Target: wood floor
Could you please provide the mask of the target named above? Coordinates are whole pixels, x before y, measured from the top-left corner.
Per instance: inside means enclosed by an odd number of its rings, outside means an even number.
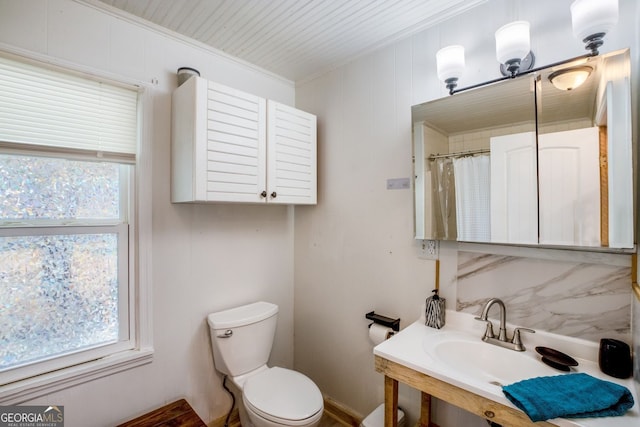
[[[318,427],[354,427],[350,424],[348,424],[344,422],[339,421],[331,416],[329,415],[325,412],[322,417]]]
[[[205,427],[207,426],[196,414],[186,400],[182,399],[136,418],[118,426],[119,427],[166,427],[170,426],[191,427]],[[325,402],[325,410],[318,427],[358,427],[359,423],[357,418],[343,412],[331,402]],[[229,423],[229,427],[241,427],[239,420],[237,408],[232,413]],[[227,417],[223,417],[209,424],[210,427],[223,427]]]
[[[191,427],[206,427],[206,425],[193,410],[186,400],[182,399],[143,415],[118,426],[119,427],[166,427],[170,426]]]

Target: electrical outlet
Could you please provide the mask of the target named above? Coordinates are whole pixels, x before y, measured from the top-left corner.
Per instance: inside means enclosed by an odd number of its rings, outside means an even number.
[[[438,259],[439,249],[439,241],[435,240],[422,240],[420,249],[420,253],[419,257],[423,259],[434,259],[432,260]]]

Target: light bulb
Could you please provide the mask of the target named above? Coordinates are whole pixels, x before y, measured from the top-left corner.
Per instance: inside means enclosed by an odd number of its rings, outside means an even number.
[[[530,51],[530,41],[529,32],[530,26],[527,21],[516,21],[505,25],[498,29],[495,34],[496,44],[496,57],[499,62],[508,66],[514,65],[516,72],[519,67],[520,62]],[[509,69],[512,73],[515,70]]]
[[[436,53],[437,69],[438,78],[445,83],[449,79],[458,78],[462,75],[465,66],[464,47],[459,45],[452,45],[441,49]]]
[[[613,28],[618,23],[618,0],[577,0],[572,3],[570,7],[572,18],[572,26],[574,34],[579,40],[584,41],[590,36],[597,34],[605,34]]]

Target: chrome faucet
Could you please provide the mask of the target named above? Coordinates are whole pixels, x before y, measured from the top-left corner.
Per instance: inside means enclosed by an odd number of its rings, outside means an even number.
[[[526,328],[515,328],[514,331],[513,336],[510,341],[507,336],[506,323],[506,307],[503,301],[498,298],[492,298],[485,304],[480,317],[474,318],[477,320],[483,321],[487,323],[486,330],[482,340],[488,343],[515,350],[516,351],[525,351],[525,348],[521,340],[520,331],[535,333],[534,330]],[[488,318],[488,314],[490,309],[494,304],[498,304],[500,311],[500,323],[498,337],[496,337],[493,331],[493,324]]]

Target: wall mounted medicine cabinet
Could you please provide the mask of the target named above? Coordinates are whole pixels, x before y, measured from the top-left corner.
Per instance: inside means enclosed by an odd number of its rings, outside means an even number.
[[[317,153],[316,116],[280,103],[237,90],[199,77],[191,77],[174,91],[172,99],[171,198],[173,203],[189,203],[226,202],[284,204],[317,204]]]
[[[632,116],[630,78],[630,55],[627,49],[604,55],[573,60],[526,75],[473,89],[412,107],[414,172],[415,238],[423,239],[574,248],[630,253],[635,248],[635,145],[632,135]],[[575,69],[590,72],[583,84],[570,90],[561,90],[552,84],[550,77]]]

